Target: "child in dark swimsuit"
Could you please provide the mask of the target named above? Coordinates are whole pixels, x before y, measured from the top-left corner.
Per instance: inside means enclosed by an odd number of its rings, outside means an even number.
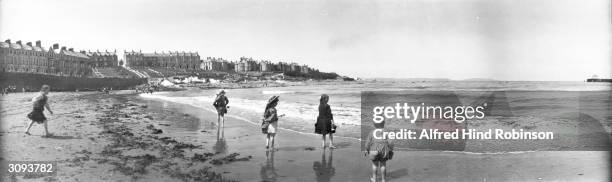
[[[32,99],[33,105],[33,110],[27,116],[31,121],[25,132],[26,134],[30,135],[30,130],[32,126],[35,122],[39,124],[43,123],[44,124],[45,132],[45,136],[50,136],[50,132],[49,134],[47,124],[47,119],[44,114],[43,112],[45,108],[49,111],[49,113],[53,114],[53,113],[48,103],[48,98],[47,96],[50,90],[50,86],[46,85],[43,85],[40,92],[37,96]]]

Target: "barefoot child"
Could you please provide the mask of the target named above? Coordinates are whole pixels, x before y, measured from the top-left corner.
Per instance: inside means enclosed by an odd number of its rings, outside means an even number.
[[[315,132],[316,134],[320,134],[322,137],[322,148],[324,149],[326,146],[326,135],[328,135],[330,140],[329,144],[329,148],[332,149],[336,148],[333,144],[333,133],[335,133],[335,124],[333,119],[333,115],[331,111],[331,109],[328,103],[329,99],[329,96],[325,94],[322,94],[320,98],[320,103],[318,108],[319,112],[315,126]]]
[[[218,121],[217,126],[223,128],[224,126],[224,115],[225,113],[226,115],[229,102],[228,98],[225,95],[225,91],[223,90],[221,90],[217,95],[213,104],[213,105],[216,109],[218,114]]]
[[[277,111],[275,107],[277,106],[279,100],[279,96],[272,96],[266,105],[263,117],[264,117],[262,125],[262,132],[267,135],[266,136],[266,149],[270,150],[274,150],[274,145],[275,137],[278,125],[278,118]]]
[[[370,134],[366,142],[365,149],[365,155],[369,157],[372,162],[372,176],[371,181],[374,182],[377,178],[376,174],[380,169],[380,173],[382,181],[385,182],[386,176],[386,162],[392,158],[393,154],[393,147],[387,139],[378,139],[374,138],[372,133],[378,130],[384,130],[385,121],[382,121],[378,123],[375,122],[374,125],[375,129]]]
[[[49,112],[49,113],[53,114],[53,113],[48,103],[48,98],[47,96],[50,90],[50,86],[48,85],[43,85],[39,94],[32,99],[33,106],[33,110],[27,116],[31,121],[25,133],[29,135],[31,134],[29,132],[32,126],[35,122],[39,124],[44,123],[45,132],[45,136],[50,136],[50,133],[48,131],[47,123],[47,119],[43,113],[44,109],[46,108]]]

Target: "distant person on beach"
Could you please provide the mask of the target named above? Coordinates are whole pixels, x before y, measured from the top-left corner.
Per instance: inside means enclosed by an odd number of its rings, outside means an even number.
[[[224,115],[225,113],[226,115],[229,102],[228,98],[225,95],[225,91],[223,90],[221,90],[217,95],[213,104],[213,105],[216,109],[218,114],[218,125],[219,127],[223,127],[224,125]]]
[[[268,101],[266,105],[263,117],[262,130],[263,133],[266,134],[266,149],[273,150],[274,150],[274,143],[275,137],[278,127],[278,118],[277,111],[275,107],[277,106],[279,100],[279,96],[272,96]]]
[[[49,111],[49,113],[53,114],[53,113],[48,103],[48,99],[47,95],[49,94],[50,90],[50,86],[48,85],[43,85],[39,94],[32,99],[33,105],[33,110],[27,116],[31,121],[25,132],[26,134],[30,135],[30,130],[32,126],[35,122],[39,124],[43,123],[44,124],[45,132],[45,136],[50,136],[50,133],[48,132],[47,119],[44,114],[43,112],[45,108]]]
[[[382,181],[384,182],[386,178],[386,161],[391,160],[393,156],[393,145],[386,139],[377,139],[373,137],[373,132],[380,130],[384,130],[385,120],[378,122],[374,122],[375,129],[368,135],[368,138],[365,144],[365,154],[372,162],[372,176],[371,180],[372,182],[376,181],[377,177],[377,171],[380,171]]]
[[[333,133],[335,133],[335,130],[336,126],[333,120],[333,114],[332,114],[330,106],[328,105],[329,97],[328,95],[324,94],[322,94],[320,98],[320,103],[318,109],[319,113],[315,126],[315,133],[323,135],[322,136],[322,148],[325,148],[326,144],[326,135],[329,135],[330,142],[329,144],[329,148],[332,149],[336,148],[333,144]]]

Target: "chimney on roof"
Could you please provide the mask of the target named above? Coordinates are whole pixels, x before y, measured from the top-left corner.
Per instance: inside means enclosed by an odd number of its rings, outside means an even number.
[[[74,52],[74,49],[72,48],[67,49],[72,52]]]
[[[32,42],[28,42],[25,44],[31,47],[32,46]]]
[[[59,44],[55,43],[57,44],[53,44],[52,48],[55,49],[59,49]]]
[[[11,44],[11,40],[10,39],[6,39],[5,42],[6,43]]]
[[[35,43],[36,47],[43,47],[41,45],[41,41],[39,40],[38,39]]]
[[[17,40],[19,41],[16,41],[16,45],[17,44],[21,45],[22,44],[21,40]]]
[[[61,48],[62,51],[65,51],[66,49],[65,45],[64,47],[63,45]]]

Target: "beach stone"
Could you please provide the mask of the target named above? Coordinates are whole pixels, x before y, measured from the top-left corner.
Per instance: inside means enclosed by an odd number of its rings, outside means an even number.
[[[315,149],[314,147],[307,147],[303,150],[312,151],[316,150]]]
[[[151,133],[155,134],[159,134],[163,133],[163,130],[159,129],[153,129],[153,132]]]

